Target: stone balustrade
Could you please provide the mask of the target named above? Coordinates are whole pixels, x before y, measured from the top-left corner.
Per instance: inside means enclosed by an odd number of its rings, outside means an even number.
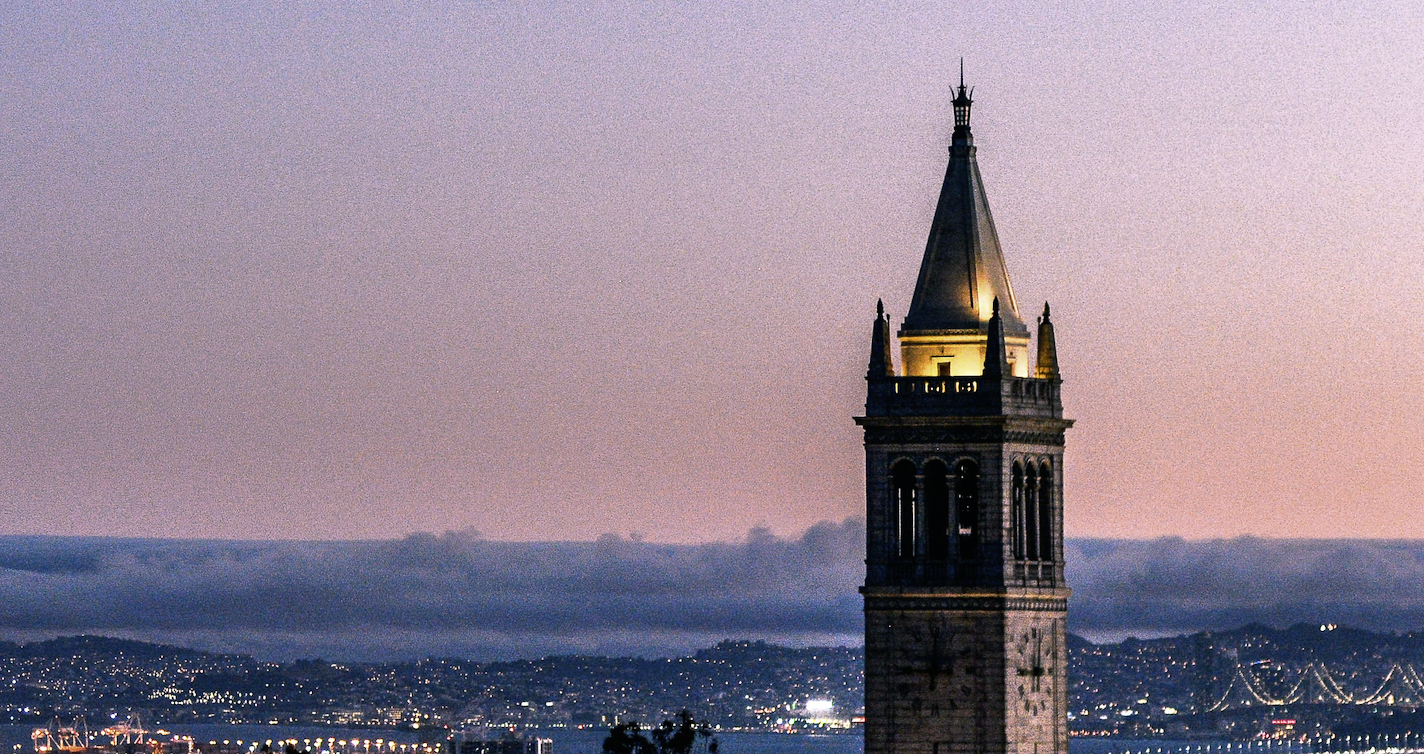
[[[1062,418],[1059,380],[1009,377],[995,379],[982,377],[876,377],[868,380],[867,416],[909,416],[999,414]]]

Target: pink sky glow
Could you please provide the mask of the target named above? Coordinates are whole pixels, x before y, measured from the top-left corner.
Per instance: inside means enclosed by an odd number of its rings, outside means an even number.
[[[1416,2],[899,3],[873,10],[860,3],[331,3],[258,1],[234,4],[5,3],[0,23],[0,533],[339,539],[473,528],[496,540],[589,539],[608,531],[679,542],[737,538],[759,525],[781,534],[863,513],[863,460],[856,425],[876,298],[898,319],[907,309],[946,157],[952,86],[963,54],[976,98],[973,133],[1010,274],[1027,316],[1052,302],[1071,429],[1065,477],[1069,536],[1424,537],[1417,478],[1424,449],[1424,7]]]

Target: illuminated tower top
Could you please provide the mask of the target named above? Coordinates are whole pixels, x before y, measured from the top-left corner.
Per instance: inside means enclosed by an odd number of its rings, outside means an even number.
[[[937,205],[910,308],[900,330],[906,376],[974,376],[982,369],[988,324],[996,298],[1000,303],[1002,324],[1014,376],[1029,376],[1027,343],[1029,335],[1012,288],[980,174],[970,124],[973,92],[964,83],[961,63],[961,80],[954,102],[955,124],[946,174]]]

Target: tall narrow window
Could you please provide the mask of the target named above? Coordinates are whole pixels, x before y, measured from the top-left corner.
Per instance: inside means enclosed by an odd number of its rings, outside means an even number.
[[[1024,485],[1024,476],[1023,469],[1017,462],[1013,465],[1012,474],[1011,499],[1011,522],[1012,550],[1014,558],[1020,560],[1025,559],[1025,554]]]
[[[1053,480],[1051,468],[1045,463],[1041,468],[1039,476],[1039,532],[1040,542],[1039,551],[1041,560],[1054,560],[1054,534],[1055,528],[1053,498]]]
[[[923,478],[924,484],[926,555],[929,559],[943,560],[949,557],[950,529],[949,490],[948,472],[944,464],[938,461],[932,461],[925,465]]]
[[[964,559],[976,559],[979,554],[979,470],[974,462],[966,460],[955,465],[954,493],[955,497],[955,523],[959,556]]]
[[[907,460],[896,464],[892,472],[893,494],[894,498],[895,554],[902,558],[910,558],[915,556],[916,522],[916,476],[914,464]]]
[[[1039,560],[1039,538],[1038,487],[1035,466],[1031,463],[1027,466],[1025,481],[1025,523],[1026,557],[1030,560]]]

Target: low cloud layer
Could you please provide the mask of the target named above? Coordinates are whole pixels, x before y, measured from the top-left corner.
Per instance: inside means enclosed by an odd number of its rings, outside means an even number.
[[[1292,540],[1247,538],[1195,541],[1165,538],[1153,540],[1069,540],[1067,555],[1070,585],[1076,589],[1070,607],[1070,626],[1087,634],[1171,633],[1235,627],[1252,621],[1281,626],[1304,622],[1330,622],[1379,631],[1424,630],[1424,540]]]
[[[567,652],[656,653],[688,650],[727,637],[751,637],[798,643],[854,643],[859,629],[857,584],[864,528],[854,523],[826,523],[790,540],[753,530],[742,542],[681,546],[643,543],[611,536],[583,543],[515,543],[488,541],[471,534],[415,535],[400,540],[328,542],[237,542],[28,537],[0,538],[0,630],[20,638],[89,631],[279,656],[310,655],[350,658],[450,655],[497,657]]]
[[[797,539],[783,539],[755,529],[741,542],[689,546],[646,543],[608,536],[594,542],[518,543],[487,541],[473,534],[415,535],[400,540],[328,542],[253,542],[31,537],[0,537],[0,633],[19,639],[92,632],[285,658],[300,656],[371,659],[448,655],[489,658],[580,652],[650,655],[686,651],[727,637],[759,638],[795,644],[859,642],[862,625],[857,587],[863,575],[863,523],[819,523]],[[1093,636],[1144,635],[1230,627],[1253,621],[1279,625],[1315,621],[1397,630],[1424,628],[1424,542],[1400,541],[1235,539],[1200,541],[1069,540],[1072,629]]]

